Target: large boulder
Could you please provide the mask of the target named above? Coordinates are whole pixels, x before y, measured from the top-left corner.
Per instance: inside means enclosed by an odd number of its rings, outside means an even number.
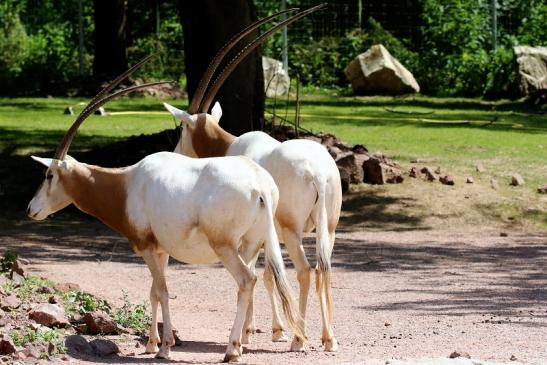
[[[525,95],[529,95],[535,93],[547,90],[547,47],[514,46],[513,48],[518,68],[518,79],[520,91]]]
[[[266,96],[271,97],[285,95],[289,90],[290,83],[290,79],[288,75],[281,62],[275,59],[262,56],[262,63],[264,79],[264,85]]]
[[[419,92],[420,88],[412,74],[398,61],[392,56],[384,46],[380,45],[374,45],[370,49],[356,57],[353,61],[350,62],[344,71],[351,84],[355,94],[383,94],[394,95]]]

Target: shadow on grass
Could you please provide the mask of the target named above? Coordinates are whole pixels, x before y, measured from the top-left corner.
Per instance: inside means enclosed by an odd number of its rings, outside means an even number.
[[[367,191],[363,192],[355,192],[344,195],[342,207],[343,211],[341,216],[338,231],[354,230],[354,226],[358,225],[360,229],[377,229],[398,231],[407,230],[424,230],[431,228],[424,225],[424,217],[410,216],[401,209],[395,210],[389,210],[393,206],[408,206],[416,204],[416,199],[411,197],[399,197],[387,196],[375,191]]]

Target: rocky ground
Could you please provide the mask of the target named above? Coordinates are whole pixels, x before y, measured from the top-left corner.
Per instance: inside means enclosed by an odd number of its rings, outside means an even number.
[[[341,226],[334,252],[333,294],[335,302],[335,332],[341,346],[337,354],[323,353],[320,341],[319,307],[315,295],[311,293],[308,314],[309,342],[306,353],[289,353],[289,343],[271,343],[270,338],[270,310],[261,280],[257,285],[256,298],[257,325],[260,331],[244,349],[243,360],[249,363],[324,364],[330,363],[361,364],[442,364],[465,365],[472,363],[543,364],[547,361],[547,270],[547,232],[512,231],[508,234],[492,229],[447,229],[367,232]],[[28,259],[28,274],[46,277],[58,283],[75,282],[86,292],[105,299],[116,309],[124,306],[122,289],[131,303],[142,303],[147,300],[151,279],[146,267],[130,250],[124,240],[98,224],[85,221],[85,229],[76,228],[83,222],[71,222],[76,226],[61,232],[23,229],[0,237],[0,246],[17,247],[21,256]],[[172,317],[183,343],[173,348],[173,362],[208,363],[221,361],[235,313],[236,285],[221,266],[197,266],[171,262],[167,278],[170,291]],[[68,353],[49,356],[53,362],[90,363],[166,363],[144,354],[144,338],[127,332],[112,336],[79,336],[75,329],[66,343]],[[306,246],[310,261],[314,263],[313,240],[307,237]],[[37,360],[32,358],[24,360],[34,364]],[[0,311],[3,319],[10,314]],[[30,302],[25,311],[36,305]],[[114,353],[106,356],[110,348]]]

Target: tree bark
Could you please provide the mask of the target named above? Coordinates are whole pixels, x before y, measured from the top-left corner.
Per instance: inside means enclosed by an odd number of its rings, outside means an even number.
[[[94,0],[94,48],[93,75],[96,80],[101,81],[105,81],[110,80],[128,69],[128,65],[126,43],[126,22],[127,0]]]
[[[185,64],[185,71],[187,78],[187,90],[190,100],[203,73],[219,49],[235,34],[256,20],[256,11],[252,0],[199,0],[195,1],[185,0],[178,0],[179,13],[184,32]],[[221,124],[224,129],[235,135],[239,135],[252,130],[261,129],[264,112],[264,85],[260,47],[254,51],[243,61],[239,65],[230,76],[219,91],[215,99],[220,102],[223,110]],[[237,51],[257,36],[260,32],[256,31],[236,45]],[[231,52],[226,59],[231,59],[236,52]]]

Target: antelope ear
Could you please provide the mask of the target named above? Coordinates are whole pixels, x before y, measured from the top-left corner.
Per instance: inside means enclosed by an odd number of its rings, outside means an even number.
[[[222,109],[220,104],[217,100],[214,105],[212,109],[211,114],[218,124],[222,116]]]
[[[43,165],[48,168],[53,164],[55,160],[50,158],[42,158],[35,156],[31,156],[32,159]]]
[[[166,103],[163,103],[164,107],[178,120],[179,120],[184,123],[194,126],[196,124],[195,123],[190,114],[171,105]]]

